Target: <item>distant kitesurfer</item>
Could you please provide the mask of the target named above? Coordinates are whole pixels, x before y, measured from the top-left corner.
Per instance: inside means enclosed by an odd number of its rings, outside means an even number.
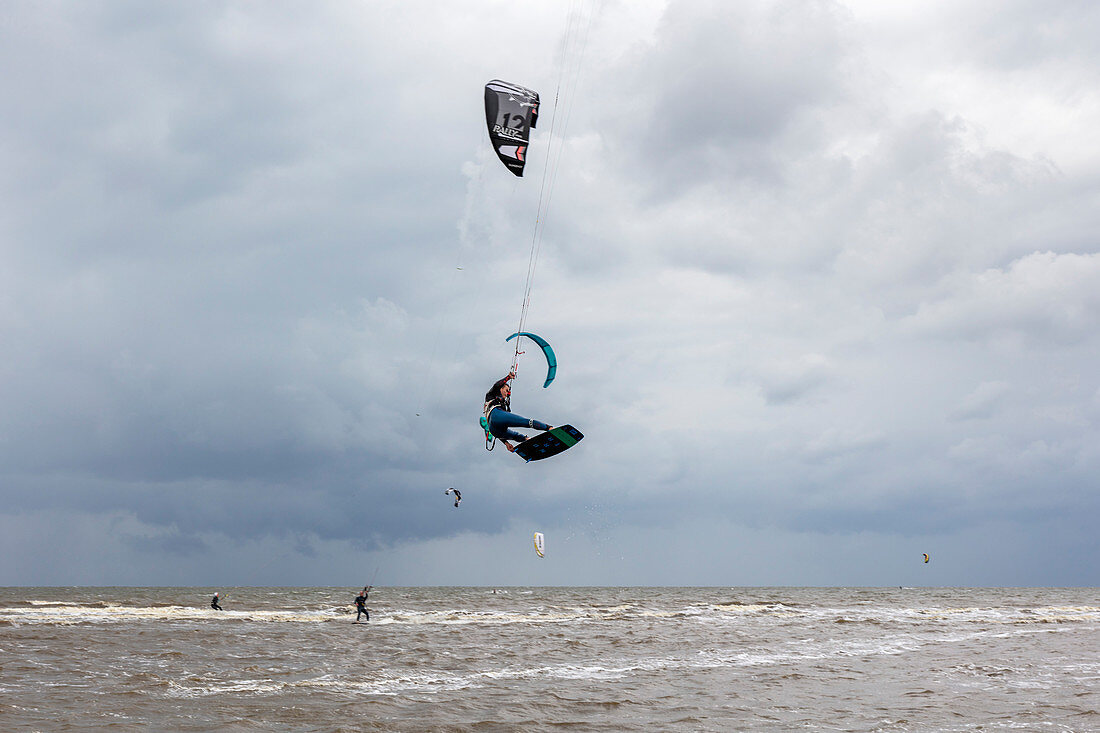
[[[514,448],[509,441],[522,442],[528,437],[509,428],[529,428],[544,431],[550,430],[552,426],[542,422],[517,415],[510,412],[510,402],[511,388],[508,382],[515,378],[515,372],[510,372],[507,376],[497,381],[485,395],[484,413],[488,426],[488,432],[501,441],[510,452],[514,452]]]
[[[355,603],[357,608],[357,615],[356,622],[359,622],[360,616],[365,615],[367,620],[370,621],[369,612],[365,606],[368,596],[369,591],[373,586],[366,586],[355,599]]]
[[[219,594],[220,593],[216,592],[213,597],[210,604],[212,609],[220,610],[224,610],[219,604]]]

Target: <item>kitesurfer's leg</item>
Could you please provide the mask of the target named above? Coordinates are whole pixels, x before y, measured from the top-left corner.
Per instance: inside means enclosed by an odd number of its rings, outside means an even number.
[[[526,425],[520,417],[496,408],[490,415],[489,422],[490,433],[503,442],[508,449],[512,450],[507,441],[521,442],[527,439],[526,435],[517,432],[508,428]]]
[[[499,409],[492,410],[488,419],[490,432],[499,439],[525,440],[527,436],[508,429],[510,428],[530,428],[544,431],[550,429],[549,425],[540,421],[530,419]]]

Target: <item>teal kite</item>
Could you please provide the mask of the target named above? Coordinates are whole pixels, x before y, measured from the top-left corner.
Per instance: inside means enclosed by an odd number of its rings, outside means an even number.
[[[548,367],[547,375],[543,387],[545,388],[549,386],[556,376],[557,361],[553,350],[549,343],[541,337],[533,333],[527,332],[517,332],[507,338],[506,342],[511,340],[519,336],[526,336],[540,346],[545,356]]]

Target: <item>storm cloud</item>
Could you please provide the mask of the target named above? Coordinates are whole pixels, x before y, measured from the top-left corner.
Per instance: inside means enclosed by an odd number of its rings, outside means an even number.
[[[509,7],[490,2],[457,9],[419,2],[270,4],[11,3],[0,14],[0,580],[3,584],[363,584],[377,571],[377,584],[1098,585],[1100,450],[1100,155],[1094,131],[1100,126],[1100,12],[1088,3],[652,2]],[[527,326],[549,339],[560,357],[557,381],[544,391],[537,354],[524,354],[512,404],[519,414],[580,428],[587,438],[565,455],[532,465],[484,446],[477,422],[485,389],[507,371],[533,243],[539,251]],[[525,178],[516,180],[488,150],[480,90],[493,77],[540,90],[544,104]],[[532,531],[546,534],[546,559],[529,548]],[[442,492],[452,485],[464,492],[459,510]],[[548,195],[541,177],[556,162]]]

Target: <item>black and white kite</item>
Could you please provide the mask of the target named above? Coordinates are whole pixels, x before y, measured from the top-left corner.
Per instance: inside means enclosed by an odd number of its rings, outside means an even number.
[[[522,177],[526,160],[531,128],[536,128],[539,108],[539,93],[518,85],[499,80],[492,80],[486,86],[484,95],[486,119],[491,142],[500,160],[514,175]]]
[[[448,495],[453,493],[455,500],[453,505],[457,508],[461,501],[461,495],[460,491],[454,488],[448,488],[444,493]]]

